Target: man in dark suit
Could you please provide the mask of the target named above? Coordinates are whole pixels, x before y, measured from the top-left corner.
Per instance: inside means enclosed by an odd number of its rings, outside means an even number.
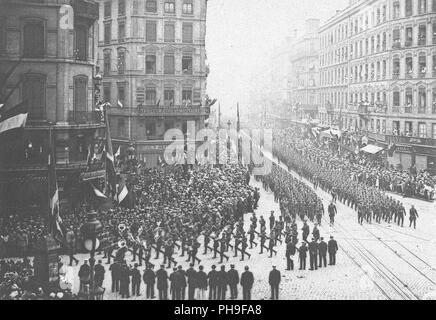
[[[177,289],[176,291],[177,283],[177,268],[175,267],[174,266],[173,271],[170,275],[169,278],[171,284],[170,287],[170,292],[172,300],[176,300],[178,296],[177,295]]]
[[[273,266],[273,270],[271,272],[270,270],[269,278],[269,282],[271,289],[271,300],[278,300],[279,296],[279,285],[281,281],[281,273],[276,268],[276,266]]]
[[[103,283],[105,275],[105,269],[103,265],[102,264],[102,260],[99,260],[97,265],[95,266],[94,270],[95,276],[94,274],[95,283],[96,287],[103,287]]]
[[[306,268],[307,253],[308,249],[307,250],[306,242],[302,242],[302,244],[298,250],[299,252],[300,267],[299,270],[305,270]]]
[[[334,240],[333,236],[330,236],[330,239],[328,243],[329,262],[329,265],[335,265],[336,263],[336,253],[338,250],[338,245],[336,241],[337,240]]]
[[[225,300],[226,298],[226,293],[228,281],[228,276],[226,271],[225,270],[225,266],[223,265],[222,264],[221,269],[218,273],[217,281],[218,291],[218,300]]]
[[[149,299],[153,299],[155,298],[154,291],[154,287],[156,279],[155,280],[156,276],[151,266],[147,266],[146,270],[144,272],[143,276],[143,280],[146,286],[146,298]]]
[[[177,286],[176,290],[178,289],[179,293],[180,291],[180,296],[179,300],[185,300],[186,294],[186,289],[187,285],[186,278],[186,272],[180,264],[178,267],[177,276],[178,274],[177,281]]]
[[[245,272],[242,273],[240,282],[243,289],[243,300],[251,300],[251,292],[254,282],[254,278],[253,273],[249,271],[249,267],[247,265],[245,268]]]
[[[167,300],[168,286],[168,275],[164,265],[161,265],[161,268],[156,272],[157,284],[157,288],[159,292],[159,299],[162,300]]]
[[[138,269],[138,263],[135,263],[133,270],[131,271],[132,279],[132,296],[140,296],[141,276],[141,274],[139,270]]]
[[[232,300],[233,300],[237,299],[238,295],[238,291],[237,286],[239,283],[239,275],[237,270],[235,270],[235,265],[232,264],[230,267],[232,268],[227,272],[227,277],[230,290],[230,295]]]
[[[325,242],[323,237],[320,238],[320,243],[318,244],[319,260],[319,266],[321,269],[323,263],[324,265],[325,268],[327,264],[327,260],[326,255],[327,257],[327,251],[328,247],[326,242]]]
[[[217,291],[218,277],[218,273],[216,270],[216,266],[214,265],[212,265],[212,270],[208,273],[209,287],[209,300],[216,300],[217,298]]]
[[[311,239],[313,240],[309,243],[308,247],[309,251],[310,267],[310,270],[317,270],[318,266],[317,263],[318,249],[318,245],[314,238]]]
[[[196,273],[197,273],[193,267],[195,265],[192,263],[190,263],[190,267],[186,272],[187,277],[188,281],[188,300],[193,300],[195,299],[196,279]]]
[[[110,265],[109,270],[111,271],[112,287],[112,292],[119,292],[120,290],[121,269],[121,265],[116,261],[114,261],[114,263]]]
[[[285,270],[294,270],[294,265],[293,258],[296,252],[296,248],[295,243],[291,242],[293,241],[288,241],[287,245],[286,246],[286,251],[287,265],[287,269]]]

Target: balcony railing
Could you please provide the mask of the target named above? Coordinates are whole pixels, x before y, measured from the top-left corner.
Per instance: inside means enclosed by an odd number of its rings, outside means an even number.
[[[69,111],[68,117],[68,121],[69,123],[82,124],[97,124],[102,123],[102,120],[101,113],[96,111]]]
[[[185,106],[159,107],[153,106],[149,107],[145,106],[140,106],[136,108],[111,108],[109,111],[109,115],[130,116],[210,116],[210,107],[190,106]]]
[[[412,107],[404,107],[404,112],[407,113],[412,113]]]

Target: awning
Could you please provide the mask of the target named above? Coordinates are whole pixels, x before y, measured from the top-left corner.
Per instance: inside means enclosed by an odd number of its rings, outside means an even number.
[[[360,149],[361,151],[372,154],[375,154],[383,150],[383,148],[378,146],[369,144],[369,145],[366,146]]]

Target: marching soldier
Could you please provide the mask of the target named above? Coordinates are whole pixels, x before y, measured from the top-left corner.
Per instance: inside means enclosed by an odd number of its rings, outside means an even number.
[[[404,221],[404,216],[406,215],[406,211],[403,205],[401,203],[398,208],[397,221],[398,226],[400,226],[401,223],[401,227],[403,227]]]
[[[208,250],[208,246],[210,242],[210,234],[207,230],[207,232],[205,232],[204,237],[204,250],[203,254],[206,255]]]
[[[257,227],[257,218],[255,213],[253,211],[252,216],[250,219],[251,223],[251,226],[253,226],[255,230]]]
[[[293,257],[294,256],[296,252],[296,248],[295,244],[291,241],[290,240],[287,244],[286,249],[287,267],[286,271],[287,270],[294,270],[294,266]]]
[[[163,264],[167,263],[166,262],[166,260],[168,260],[168,264],[167,268],[171,268],[172,256],[174,252],[174,241],[171,239],[173,238],[167,238],[169,239],[165,241],[164,259]]]
[[[220,244],[220,241],[214,233],[213,236],[211,236],[213,240],[213,246],[214,254],[213,258],[214,260],[217,256],[218,249]]]
[[[417,210],[415,208],[413,204],[409,211],[409,220],[410,222],[409,227],[413,226],[411,225],[413,224],[415,230],[416,228],[416,220],[418,216]]]
[[[264,230],[262,230],[260,234],[260,247],[261,249],[260,254],[263,254],[263,249],[265,245],[266,237],[266,231]]]
[[[273,229],[275,224],[275,220],[274,211],[273,212],[272,210],[269,218],[269,222],[270,230],[272,230]]]
[[[307,223],[307,221],[304,221],[303,228],[302,226],[302,231],[303,241],[308,242],[307,240],[307,236],[308,237],[310,233],[310,229]]]
[[[250,230],[248,232],[250,239],[249,237],[250,245],[250,249],[254,248],[253,247],[255,236],[255,226],[253,224],[250,226]]]
[[[319,240],[320,236],[320,232],[318,228],[317,223],[315,223],[314,228],[312,232],[313,237],[315,240],[316,243]]]
[[[247,237],[244,236],[242,240],[242,245],[241,243],[242,249],[243,250],[241,252],[242,256],[240,260],[240,261],[244,261],[245,256],[246,254],[246,250],[248,246],[247,241]]]
[[[269,241],[269,248],[270,254],[270,258],[272,258],[272,256],[275,244],[275,235],[273,230],[271,230]]]
[[[334,220],[335,216],[337,213],[337,209],[334,203],[332,202],[331,202],[328,207],[328,211],[330,220],[330,225],[334,225]]]
[[[223,232],[222,238],[220,240],[220,264],[223,263],[224,254],[226,249],[226,238],[224,233]]]
[[[300,266],[299,270],[305,270],[306,268],[307,251],[308,251],[306,244],[306,242],[302,242],[302,243],[299,249],[298,248],[299,254]]]

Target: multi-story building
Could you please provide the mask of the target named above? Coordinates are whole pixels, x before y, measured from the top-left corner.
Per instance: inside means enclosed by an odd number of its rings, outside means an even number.
[[[320,29],[321,50],[320,55],[320,100],[321,104],[320,117],[323,123],[337,125],[343,129],[351,129],[363,131],[369,139],[384,146],[394,143],[399,147],[393,157],[388,157],[390,164],[396,165],[401,164],[405,169],[415,164],[418,169],[429,168],[436,168],[436,0],[351,0],[349,6],[326,22]]]
[[[318,108],[318,98],[319,72],[319,35],[318,31],[320,23],[319,19],[308,19],[305,26],[305,30],[301,37],[297,38],[292,45],[292,54],[290,58],[291,67],[290,84],[289,90],[290,96],[290,102],[296,112],[299,119],[311,117],[312,118],[317,118]]]
[[[103,99],[112,105],[109,114],[110,128],[115,147],[122,146],[122,150],[134,148],[138,160],[144,161],[147,167],[155,167],[158,163],[159,157],[168,143],[164,141],[164,134],[167,130],[175,128],[187,133],[187,121],[195,121],[197,130],[203,128],[210,111],[206,99],[206,81],[208,73],[205,45],[207,0],[99,0],[99,58],[103,66]]]
[[[2,134],[0,158],[0,209],[16,208],[21,213],[26,212],[24,208],[32,208],[36,211],[43,211],[48,205],[47,170],[49,146],[49,132],[51,130],[57,167],[61,204],[67,199],[77,203],[83,196],[85,180],[104,177],[104,168],[97,166],[91,168],[87,166],[88,147],[92,145],[105,130],[100,115],[94,112],[94,85],[96,50],[94,43],[95,28],[98,17],[98,6],[94,1],[76,0],[65,1],[51,0],[0,0],[0,76],[4,77],[14,64],[21,60],[14,72],[8,79],[6,86],[0,96],[10,96],[4,108],[10,108],[26,100],[28,107],[28,119],[24,132]]]

